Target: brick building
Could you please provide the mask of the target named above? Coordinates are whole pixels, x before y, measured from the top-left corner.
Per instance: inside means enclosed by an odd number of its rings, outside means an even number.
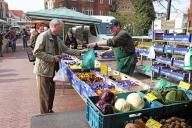
[[[190,0],[190,6],[188,12],[188,20],[190,23],[190,27],[192,27],[192,0]],[[192,30],[190,31],[191,33],[192,31]]]
[[[122,13],[126,13],[129,12],[134,13],[135,11],[133,4],[133,0],[44,0],[44,4],[46,9],[51,9],[55,8],[66,7],[66,8],[76,10],[76,11],[90,15],[110,15],[110,8],[114,8],[118,9],[116,11],[122,14]]]

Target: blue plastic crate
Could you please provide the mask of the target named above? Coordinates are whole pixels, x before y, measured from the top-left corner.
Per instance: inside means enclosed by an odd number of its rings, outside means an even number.
[[[165,105],[159,102],[158,103],[163,105],[163,114],[162,112],[163,116],[162,114],[163,117],[169,116],[176,113],[181,112],[185,110],[187,110],[190,100],[189,101],[177,103],[169,104],[170,105]],[[147,93],[147,90],[143,90],[141,91],[138,92],[143,96]],[[178,88],[176,89],[181,90],[181,88],[177,86],[173,86],[168,88]],[[185,89],[184,92],[186,92]],[[187,94],[188,98],[189,98],[189,97]]]
[[[173,46],[165,45],[165,53],[168,53],[173,54]]]
[[[82,80],[81,85],[81,94],[85,100],[89,97],[92,96],[96,96],[97,94],[89,87],[91,86],[89,86],[84,82]]]
[[[169,77],[171,75],[171,71],[163,68],[160,69],[160,74],[164,75]]]
[[[164,52],[164,45],[162,46],[154,45],[154,50],[157,52]]]
[[[141,116],[147,115],[152,118],[155,119],[162,117],[162,111],[163,109],[161,104],[155,101],[149,103],[146,99],[145,101],[145,105],[143,109],[139,110],[132,110],[127,112],[123,112],[111,114],[104,115],[95,105],[99,100],[99,96],[92,96],[87,99],[86,108],[86,119],[91,128],[124,128],[126,124],[130,122],[134,122],[135,120],[140,119],[143,117]],[[119,98],[122,98],[126,99],[127,95],[131,93],[129,92],[125,93],[114,94]],[[131,116],[134,114],[139,114],[139,116]]]
[[[182,55],[186,55],[184,54],[188,53],[189,49],[187,48],[174,48],[173,51],[174,49],[173,53],[175,54]]]
[[[161,68],[157,66],[151,66],[151,70],[154,72],[159,74],[160,72],[160,70]]]
[[[166,64],[172,66],[173,59],[171,58],[172,59],[166,58],[161,57],[160,62],[162,64]]]
[[[186,79],[186,74],[182,74],[175,72],[171,72],[171,74],[172,75],[168,76],[176,80],[183,81]]]
[[[177,60],[173,59],[173,66],[181,68],[183,68],[184,64],[184,61]]]
[[[74,74],[73,73],[71,80],[72,85],[76,90],[80,95],[81,93],[81,82],[79,78]]]
[[[156,59],[159,63],[161,61],[161,57],[160,56],[156,56]]]

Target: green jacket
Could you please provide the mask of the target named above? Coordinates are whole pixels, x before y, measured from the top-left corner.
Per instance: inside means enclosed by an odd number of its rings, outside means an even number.
[[[51,30],[50,29],[42,33],[38,36],[34,50],[34,55],[36,58],[34,69],[34,71],[33,72],[38,75],[48,77],[53,77],[55,70],[54,71],[55,66],[54,55],[55,57],[55,52],[54,39],[53,39],[51,34]],[[80,55],[80,51],[78,50],[71,49],[64,45],[59,37],[57,37],[59,53],[60,56],[63,53],[69,54],[71,55],[78,56]]]
[[[132,60],[133,60],[132,64],[136,64],[138,62],[137,57],[135,52],[135,48],[132,37],[131,36],[128,32],[122,29],[123,30],[120,30],[118,34],[112,38],[107,40],[107,46],[112,46],[114,48],[120,48],[121,51],[127,54],[127,55],[125,56],[130,55],[132,56]]]

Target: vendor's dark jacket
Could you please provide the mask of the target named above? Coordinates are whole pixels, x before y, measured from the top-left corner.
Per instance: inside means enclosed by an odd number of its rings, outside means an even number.
[[[55,49],[54,40],[51,33],[51,31],[50,29],[40,34],[37,39],[36,42],[34,50],[34,53],[33,53],[36,58],[34,69],[34,71],[33,72],[38,75],[46,77],[52,77],[54,76],[54,72],[56,63],[54,60],[54,56],[56,55]],[[69,55],[79,56],[80,54],[80,52],[81,51],[68,48],[65,44],[63,44],[61,39],[57,36],[58,47],[58,51],[57,51],[60,56],[62,53],[71,54]]]
[[[77,43],[76,38],[72,37],[72,40],[69,39],[69,38],[64,41],[66,42],[64,42],[67,47],[70,47],[71,44],[74,44],[74,49],[77,49]]]
[[[134,59],[132,64],[136,64],[138,62],[137,57],[135,53],[135,48],[132,37],[131,36],[128,32],[122,29],[123,30],[120,30],[118,34],[112,38],[107,40],[107,46],[110,46],[114,48],[120,47],[121,51],[126,52],[124,53],[128,53],[128,55],[132,55],[133,59]]]

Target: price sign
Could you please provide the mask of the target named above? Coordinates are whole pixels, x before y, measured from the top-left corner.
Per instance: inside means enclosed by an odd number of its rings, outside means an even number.
[[[190,88],[190,84],[182,81],[180,81],[179,85],[180,87],[185,89],[188,90]]]
[[[121,74],[117,71],[113,71],[113,75],[118,75]]]
[[[100,68],[100,62],[99,61],[95,61],[95,68]]]
[[[109,66],[108,69],[108,71],[111,71],[112,70]]]
[[[161,128],[162,124],[161,124],[158,122],[152,119],[149,119],[146,123],[147,128],[148,127],[155,128]]]
[[[158,99],[157,98],[157,97],[150,93],[147,93],[144,97],[150,100],[151,101]]]
[[[108,66],[106,64],[100,63],[100,67],[101,73],[107,76],[108,74]]]

